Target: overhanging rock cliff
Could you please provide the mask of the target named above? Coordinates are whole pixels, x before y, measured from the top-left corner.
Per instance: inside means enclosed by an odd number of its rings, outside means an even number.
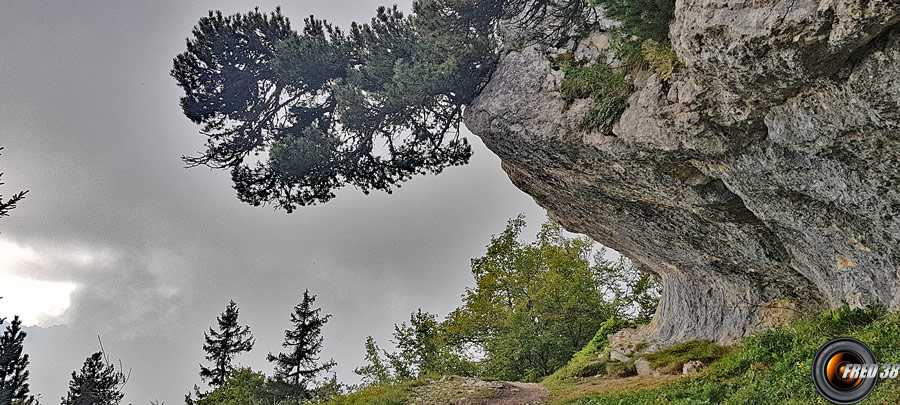
[[[685,67],[667,84],[653,76],[636,79],[636,90],[611,137],[577,128],[591,100],[580,100],[568,106],[557,90],[562,73],[552,69],[545,46],[534,46],[506,54],[488,85],[466,112],[466,126],[502,159],[503,167],[517,187],[528,193],[568,230],[583,233],[629,257],[638,267],[661,276],[664,292],[655,319],[643,332],[658,347],[693,338],[731,342],[799,312],[830,307],[879,305],[900,310],[900,28],[900,1],[852,0],[724,1],[678,0],[670,31],[674,48]]]

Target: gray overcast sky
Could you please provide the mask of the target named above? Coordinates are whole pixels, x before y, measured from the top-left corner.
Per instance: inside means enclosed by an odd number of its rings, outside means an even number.
[[[204,138],[181,113],[177,102],[181,91],[168,75],[173,57],[184,49],[184,42],[195,22],[211,8],[231,13],[253,9],[273,10],[278,2],[151,1],[0,1],[0,147],[0,171],[6,172],[0,194],[8,196],[20,188],[32,191],[11,217],[0,220],[0,297],[0,316],[22,313],[33,327],[25,348],[32,358],[32,388],[48,403],[56,403],[65,391],[69,376],[97,346],[96,335],[101,334],[108,353],[134,371],[126,389],[126,403],[147,404],[152,398],[176,405],[198,380],[202,335],[232,298],[241,306],[241,321],[250,325],[258,341],[253,351],[237,360],[269,374],[273,368],[264,360],[267,351],[278,351],[289,313],[307,287],[319,297],[317,303],[334,318],[326,326],[324,356],[336,359],[341,380],[357,381],[351,370],[362,363],[364,338],[369,334],[386,345],[394,323],[403,321],[418,307],[444,315],[459,304],[460,294],[472,283],[468,259],[482,254],[491,234],[501,232],[507,219],[525,211],[534,232],[545,214],[529,197],[515,188],[477,137],[468,136],[477,151],[470,165],[448,169],[440,176],[417,177],[391,195],[377,193],[367,196],[349,188],[328,204],[300,209],[293,214],[245,205],[236,199],[227,173],[184,168],[179,156],[200,150]],[[352,20],[368,21],[379,2],[373,0],[285,1],[283,11],[299,30],[303,18],[311,13],[346,27]],[[398,4],[409,11],[411,0]]]

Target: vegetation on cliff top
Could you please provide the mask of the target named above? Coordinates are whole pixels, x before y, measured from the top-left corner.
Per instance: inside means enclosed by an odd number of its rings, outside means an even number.
[[[620,25],[615,29],[610,49],[618,60],[616,67],[601,63],[583,67],[564,55],[554,61],[555,67],[566,73],[559,91],[567,101],[588,98],[593,99],[594,103],[587,112],[579,125],[582,129],[597,131],[605,135],[613,135],[612,129],[627,107],[627,100],[633,90],[632,81],[635,73],[645,71],[655,72],[662,81],[668,81],[679,65],[677,57],[671,48],[668,31],[669,25],[674,16],[674,0],[591,0],[591,4],[603,8],[605,17],[619,21]]]

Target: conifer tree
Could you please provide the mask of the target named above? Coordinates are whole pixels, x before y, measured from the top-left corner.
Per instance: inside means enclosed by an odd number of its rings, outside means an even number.
[[[18,202],[24,199],[25,195],[29,191],[21,191],[13,195],[8,199],[4,201],[1,194],[0,197],[0,218],[4,217],[9,215],[9,211],[15,208]],[[0,173],[0,177],[2,177],[4,173]],[[0,151],[4,150],[0,146]],[[0,186],[5,183],[0,182]],[[1,319],[0,323],[2,323]]]
[[[16,316],[0,338],[0,404],[31,404],[35,402],[33,396],[28,395],[29,391],[28,377],[29,373],[26,369],[29,363],[28,355],[23,353],[23,345],[26,333],[22,331],[20,318]],[[0,326],[5,322],[5,318],[0,318]]]
[[[242,326],[238,324],[239,309],[233,299],[222,314],[217,318],[218,326],[218,332],[209,327],[209,332],[204,334],[205,342],[202,348],[207,352],[206,359],[213,363],[208,367],[201,365],[200,377],[203,381],[214,387],[219,387],[223,385],[234,369],[232,361],[237,354],[251,350],[255,341],[248,325]]]
[[[291,315],[291,321],[294,329],[285,330],[285,340],[282,346],[289,351],[275,355],[269,353],[268,360],[275,363],[275,379],[288,384],[293,388],[293,393],[298,396],[307,396],[307,383],[315,378],[319,373],[329,371],[336,363],[332,360],[320,364],[318,355],[323,344],[322,328],[327,322],[331,315],[319,316],[321,308],[313,308],[316,295],[311,295],[307,289],[303,296],[303,301],[295,307]]]
[[[128,378],[106,360],[101,350],[88,357],[79,372],[73,372],[66,397],[62,397],[62,405],[118,405],[124,396],[121,390]]]

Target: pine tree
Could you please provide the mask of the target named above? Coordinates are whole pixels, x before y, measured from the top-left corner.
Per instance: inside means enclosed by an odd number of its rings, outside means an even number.
[[[30,404],[35,402],[33,396],[28,395],[29,389],[28,379],[29,373],[26,369],[29,363],[28,355],[23,353],[23,345],[26,333],[21,330],[21,321],[17,315],[0,338],[0,404]],[[5,322],[5,318],[0,318],[0,326]]]
[[[291,315],[291,321],[294,326],[293,330],[285,330],[285,340],[283,345],[289,352],[274,355],[269,353],[268,360],[275,363],[275,379],[291,385],[296,396],[307,396],[307,383],[312,380],[321,372],[326,372],[336,365],[333,359],[320,364],[318,355],[323,343],[322,328],[327,322],[331,315],[320,316],[320,308],[313,308],[316,295],[311,295],[307,289],[303,296],[303,301],[295,307]]]
[[[127,380],[126,376],[120,372],[104,358],[103,351],[98,351],[87,358],[80,372],[73,372],[66,397],[62,398],[62,405],[118,405],[124,396],[121,389]]]
[[[200,377],[203,381],[214,387],[219,387],[223,385],[234,369],[232,361],[237,354],[251,350],[255,341],[248,326],[242,326],[238,324],[239,309],[232,299],[224,312],[217,318],[218,326],[218,332],[209,327],[209,332],[204,334],[205,342],[202,348],[207,352],[206,359],[212,363],[209,368],[201,365]]]

